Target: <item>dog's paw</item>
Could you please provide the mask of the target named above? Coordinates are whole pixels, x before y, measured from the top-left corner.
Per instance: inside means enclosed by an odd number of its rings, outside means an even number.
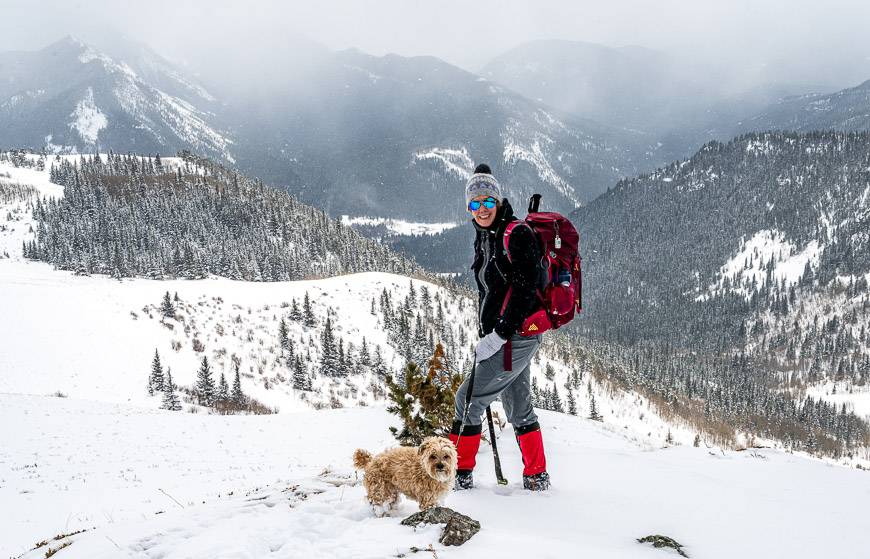
[[[375,517],[381,518],[389,515],[389,514],[392,509],[391,505],[389,503],[381,504],[375,504],[371,504],[372,511]]]

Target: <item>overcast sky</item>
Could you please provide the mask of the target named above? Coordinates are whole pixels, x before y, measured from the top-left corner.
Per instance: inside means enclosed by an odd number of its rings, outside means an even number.
[[[242,46],[302,33],[333,49],[356,47],[373,54],[396,53],[406,55],[431,54],[473,71],[494,55],[531,39],[566,39],[588,41],[612,46],[637,45],[664,50],[713,55],[724,61],[741,62],[748,56],[766,59],[870,59],[870,2],[863,0],[530,0],[405,0],[357,1],[312,0],[306,1],[152,0],[140,2],[121,0],[0,0],[0,50],[37,49],[71,32],[86,40],[109,28],[144,41],[163,54],[179,61],[206,51],[214,41],[232,41]]]

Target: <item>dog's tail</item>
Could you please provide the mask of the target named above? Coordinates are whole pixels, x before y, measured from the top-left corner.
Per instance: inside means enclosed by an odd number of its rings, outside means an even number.
[[[368,451],[361,449],[357,449],[354,453],[353,457],[354,467],[357,469],[364,469],[368,465],[372,458],[372,455]]]

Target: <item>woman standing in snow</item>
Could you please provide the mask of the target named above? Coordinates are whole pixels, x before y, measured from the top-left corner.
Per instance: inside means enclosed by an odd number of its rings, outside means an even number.
[[[537,491],[548,489],[550,484],[539,423],[531,402],[530,377],[530,363],[541,342],[541,336],[519,336],[518,332],[524,320],[539,308],[536,285],[540,252],[534,235],[528,227],[514,227],[508,238],[509,244],[505,247],[505,230],[508,224],[517,220],[489,166],[481,163],[467,182],[465,190],[467,208],[473,218],[472,223],[476,230],[473,269],[479,292],[479,334],[481,338],[476,348],[474,380],[466,425],[462,423],[471,374],[467,377],[457,392],[455,418],[450,438],[457,445],[458,459],[456,489],[467,489],[473,486],[472,473],[481,438],[482,416],[487,406],[500,396],[508,421],[512,424],[521,450],[524,467],[523,484],[526,489]]]

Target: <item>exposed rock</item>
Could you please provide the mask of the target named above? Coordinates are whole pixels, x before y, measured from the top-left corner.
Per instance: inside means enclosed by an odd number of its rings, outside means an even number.
[[[480,530],[480,522],[446,507],[434,507],[414,514],[401,521],[402,525],[417,527],[422,524],[445,524],[439,542],[447,546],[461,546]]]
[[[651,543],[656,548],[661,548],[663,547],[675,549],[681,556],[688,558],[688,556],[682,549],[683,545],[679,543],[675,540],[669,537],[661,535],[651,535],[636,540],[640,543]]]

